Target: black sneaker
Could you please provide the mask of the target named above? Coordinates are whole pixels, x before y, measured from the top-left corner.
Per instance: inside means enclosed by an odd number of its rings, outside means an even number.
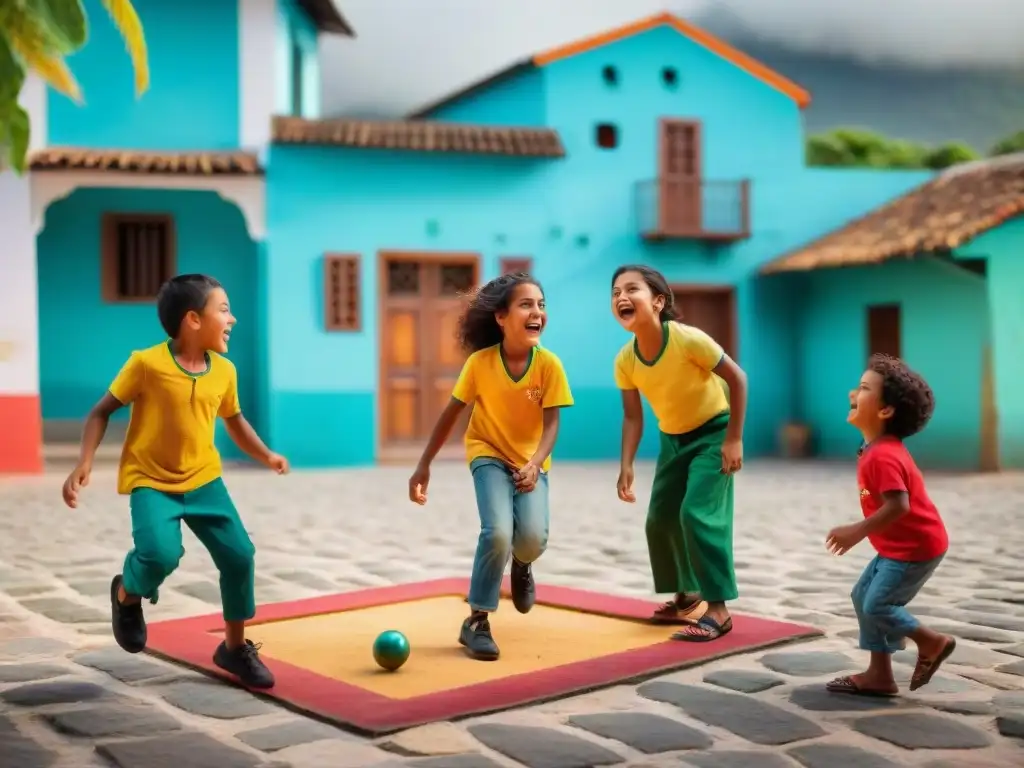
[[[520,613],[525,614],[531,610],[535,602],[535,585],[530,564],[524,564],[513,558],[511,568],[511,591],[513,604]]]
[[[462,626],[459,639],[460,644],[464,646],[471,657],[478,660],[497,660],[499,656],[499,650],[492,636],[487,613],[474,613],[466,620]]]
[[[111,606],[111,619],[113,635],[118,645],[128,653],[138,653],[145,649],[148,637],[147,629],[143,614],[141,599],[138,603],[124,604],[119,601],[118,596],[123,581],[121,575],[117,575],[112,579],[110,592]]]
[[[234,649],[229,649],[223,641],[214,653],[213,661],[218,667],[235,676],[247,687],[259,689],[268,689],[274,687],[276,679],[259,657],[258,652],[260,646],[247,639],[244,644]]]

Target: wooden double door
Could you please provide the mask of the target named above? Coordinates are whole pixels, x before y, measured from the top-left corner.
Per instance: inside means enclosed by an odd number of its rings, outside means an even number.
[[[421,451],[441,412],[448,402],[466,356],[461,350],[457,337],[458,320],[464,307],[464,294],[479,284],[479,258],[473,254],[422,254],[404,253],[383,253],[379,256],[380,399],[380,440],[381,458],[407,459]],[[468,408],[450,438],[453,444],[462,439],[469,414]]]

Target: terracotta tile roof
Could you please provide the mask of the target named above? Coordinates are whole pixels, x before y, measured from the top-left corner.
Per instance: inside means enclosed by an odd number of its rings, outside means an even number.
[[[928,182],[837,230],[773,261],[761,268],[762,273],[797,271],[875,263],[898,257],[912,257],[918,254],[948,251],[1024,212],[1024,153],[952,168]]]
[[[551,129],[472,125],[427,121],[370,121],[345,119],[315,120],[287,117],[275,117],[273,124],[273,141],[282,144],[313,144],[357,148],[363,148],[553,158],[563,157],[565,153],[559,134]]]
[[[59,170],[124,172],[146,174],[189,175],[261,175],[263,171],[256,155],[243,152],[149,152],[130,150],[107,150],[59,147],[53,147],[32,152],[29,157],[29,168],[34,171],[55,171]]]
[[[348,36],[355,37],[355,32],[344,18],[332,0],[298,0],[299,3],[320,31]]]
[[[661,26],[668,26],[683,36],[793,99],[802,108],[809,106],[811,99],[810,93],[789,79],[720,39],[671,13],[663,12],[622,26],[535,54],[487,77],[446,96],[409,114],[410,119],[425,117],[443,107],[528,69],[543,67],[554,62],[591,51]]]

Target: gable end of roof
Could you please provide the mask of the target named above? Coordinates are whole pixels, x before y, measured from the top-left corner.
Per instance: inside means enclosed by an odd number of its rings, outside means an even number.
[[[441,98],[407,115],[408,119],[426,118],[438,110],[532,68],[539,68],[574,56],[592,51],[662,26],[669,26],[684,37],[720,57],[795,101],[802,110],[812,102],[810,93],[789,79],[715,36],[670,13],[660,13],[535,54]]]

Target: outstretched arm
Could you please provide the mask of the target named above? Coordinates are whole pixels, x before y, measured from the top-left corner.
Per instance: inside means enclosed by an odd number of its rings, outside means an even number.
[[[419,462],[419,466],[429,466],[437,454],[447,441],[456,423],[466,404],[457,399],[452,397],[440,415],[428,440]]]
[[[271,460],[274,454],[261,439],[241,412],[223,420],[228,434],[237,446],[252,459],[266,466],[271,466]]]

